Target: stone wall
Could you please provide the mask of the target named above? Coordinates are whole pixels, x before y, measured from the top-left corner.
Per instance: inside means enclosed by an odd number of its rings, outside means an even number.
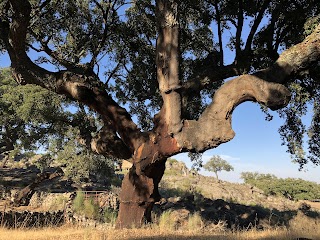
[[[64,211],[48,212],[38,212],[24,211],[20,212],[14,211],[8,211],[6,212],[0,212],[0,226],[8,228],[27,228],[40,227],[61,226],[65,221],[65,216]]]
[[[31,228],[56,226],[60,226],[65,223],[69,223],[84,226],[97,226],[103,224],[98,220],[93,220],[77,214],[73,210],[72,204],[77,192],[67,193],[58,193],[36,192],[32,197],[29,204],[29,211],[14,210],[0,211],[0,227],[13,228]],[[99,206],[101,210],[108,208],[116,211],[119,207],[119,203],[118,194],[110,191],[111,192],[102,192],[93,196],[89,194],[85,197],[91,197]],[[12,190],[8,192],[4,189],[0,190],[2,200],[8,200],[16,193]],[[31,212],[30,209],[34,209]]]

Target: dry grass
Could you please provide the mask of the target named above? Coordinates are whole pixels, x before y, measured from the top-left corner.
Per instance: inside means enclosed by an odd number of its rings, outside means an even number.
[[[115,230],[111,229],[107,230],[100,230],[92,228],[83,228],[64,227],[60,228],[50,228],[34,230],[16,230],[0,229],[0,240],[31,240],[29,239],[37,240],[61,239],[66,240],[98,240],[129,239],[133,240],[138,239],[147,240],[151,239],[156,240],[156,239],[163,240],[175,239],[182,240],[247,240],[257,240],[259,239],[264,240],[279,239],[284,240],[296,239],[300,237],[310,238],[314,240],[320,239],[320,235],[310,234],[303,234],[298,232],[294,232],[284,229],[285,228],[274,230],[258,231],[254,230],[234,232],[213,233],[209,233],[198,231],[165,231],[158,228],[133,229],[129,230]]]
[[[223,229],[203,227],[203,223],[200,216],[196,214],[189,217],[188,221],[190,226],[177,231],[170,227],[169,220],[173,218],[168,210],[168,216],[164,219],[163,223],[148,225],[141,229],[132,229],[116,230],[109,227],[87,228],[66,225],[59,228],[27,229],[11,229],[0,228],[0,240],[49,240],[53,239],[70,240],[99,240],[128,239],[133,240],[137,239],[147,240],[152,239],[167,240],[171,239],[186,240],[259,240],[257,239],[266,240],[286,240],[304,238],[316,240],[320,240],[320,230],[317,220],[312,221],[301,214],[292,220],[289,228],[284,227],[275,229],[267,229],[263,231],[253,230],[232,231]]]
[[[166,211],[154,224],[148,225],[140,229],[132,229],[116,230],[108,225],[101,225],[95,228],[83,227],[78,227],[74,225],[68,226],[37,229],[12,229],[0,228],[0,240],[49,240],[53,239],[70,240],[112,240],[116,239],[145,240],[167,240],[171,239],[184,240],[274,240],[295,240],[301,238],[316,240],[320,240],[320,236],[319,217],[313,218],[305,216],[302,212],[298,212],[297,216],[289,221],[289,227],[282,227],[266,229],[262,231],[254,229],[248,229],[233,231],[226,229],[223,221],[216,224],[206,225],[200,215],[196,213],[188,217],[185,225],[177,229],[176,217],[172,211]]]

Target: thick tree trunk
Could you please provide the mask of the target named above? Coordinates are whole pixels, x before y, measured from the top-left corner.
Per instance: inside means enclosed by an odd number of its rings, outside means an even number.
[[[162,107],[164,115],[163,116],[168,128],[168,133],[173,134],[180,132],[183,125],[181,117],[181,106],[182,102],[180,93],[181,89],[181,84],[179,76],[179,71],[180,65],[179,61],[180,57],[179,48],[179,24],[178,3],[174,1],[157,0],[156,3],[158,34],[156,50],[157,79],[159,84],[159,89],[161,93],[163,101],[163,105]]]
[[[173,1],[156,0],[158,34],[156,50],[157,79],[159,84],[159,89],[163,99],[163,105],[155,125],[155,130],[156,134],[135,150],[134,165],[123,181],[120,199],[120,209],[117,224],[117,228],[129,228],[135,226],[141,226],[146,221],[151,222],[151,211],[153,206],[156,201],[160,200],[160,195],[158,189],[158,185],[163,175],[165,168],[165,156],[170,156],[182,149],[177,145],[173,135],[180,132],[183,126],[181,118],[181,94],[180,96],[181,85],[179,75],[179,60],[180,56],[179,49],[179,26],[178,3]]]
[[[122,183],[122,187],[120,197],[120,208],[116,226],[116,228],[126,228],[139,227],[146,222],[151,222],[151,213],[154,203],[160,200],[160,195],[158,189],[158,185],[164,173],[166,160],[159,160],[152,164],[147,167],[144,172],[139,175],[136,172],[136,168],[137,167],[133,166],[125,177]]]

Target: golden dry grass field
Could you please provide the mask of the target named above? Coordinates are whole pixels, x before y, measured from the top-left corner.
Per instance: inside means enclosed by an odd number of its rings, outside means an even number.
[[[120,240],[124,239],[131,240],[168,240],[172,239],[183,240],[274,240],[290,240],[305,239],[320,240],[320,223],[318,219],[311,220],[300,212],[291,222],[290,227],[281,227],[266,229],[262,231],[256,230],[256,228],[233,231],[219,227],[218,224],[210,228],[204,228],[199,225],[194,225],[189,231],[187,228],[178,230],[170,229],[169,219],[166,219],[167,224],[155,224],[148,225],[140,229],[132,229],[116,230],[111,227],[100,226],[95,228],[83,227],[78,227],[74,225],[64,226],[58,228],[28,229],[10,229],[0,228],[0,240],[51,240],[55,239],[64,240]]]
[[[64,227],[60,228],[49,228],[34,230],[16,230],[0,229],[0,240],[47,240],[51,239],[70,240],[111,240],[126,239],[134,240],[138,239],[145,240],[157,240],[155,239],[164,240],[174,239],[181,240],[249,240],[270,240],[275,239],[288,240],[293,239],[306,238],[315,240],[320,239],[320,230],[312,233],[310,232],[306,233],[304,232],[288,230],[284,228],[280,228],[275,230],[270,230],[260,231],[252,230],[232,232],[219,232],[213,233],[197,231],[166,231],[158,229],[149,228],[145,229],[117,230],[101,230],[93,228],[83,228]]]

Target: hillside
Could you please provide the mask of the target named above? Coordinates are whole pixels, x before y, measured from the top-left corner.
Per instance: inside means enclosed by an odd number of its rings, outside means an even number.
[[[251,185],[243,183],[231,183],[226,181],[218,180],[213,177],[204,176],[192,170],[189,170],[184,163],[174,160],[168,160],[166,166],[166,172],[160,184],[160,187],[166,195],[167,192],[176,196],[180,194],[193,193],[199,193],[206,198],[213,199],[222,199],[230,202],[234,202],[249,205],[260,205],[272,209],[274,208],[280,210],[295,209],[302,203],[297,201],[292,201],[284,197],[279,197],[265,194],[262,190]],[[314,203],[306,201],[316,209],[320,211],[320,203]]]
[[[212,177],[203,176],[194,171],[190,170],[181,162],[169,160],[166,166],[167,170],[160,184],[161,201],[155,204],[155,216],[159,216],[164,212],[168,212],[172,213],[177,227],[185,225],[189,217],[195,214],[199,214],[206,224],[218,224],[222,223],[221,228],[241,228],[255,227],[263,229],[271,227],[284,226],[290,226],[296,224],[300,225],[301,218],[309,222],[320,223],[320,203],[317,203],[292,201],[283,197],[279,197],[267,195],[261,190],[246,184],[239,184],[223,181],[219,181]],[[72,194],[76,189],[75,185],[62,177],[51,181],[44,181],[37,189],[28,206],[19,207],[15,207],[8,205],[8,201],[14,196],[15,192],[20,190],[35,177],[39,170],[30,166],[18,169],[16,165],[15,168],[0,168],[0,174],[1,178],[0,185],[0,211],[42,211],[61,210],[65,209],[65,204],[70,201]],[[100,208],[111,208],[116,210],[119,202],[117,195],[119,191],[119,187],[113,187],[110,191],[101,193],[96,191],[94,198],[99,204]],[[92,191],[101,190],[101,186],[95,190],[95,184],[89,184]]]

